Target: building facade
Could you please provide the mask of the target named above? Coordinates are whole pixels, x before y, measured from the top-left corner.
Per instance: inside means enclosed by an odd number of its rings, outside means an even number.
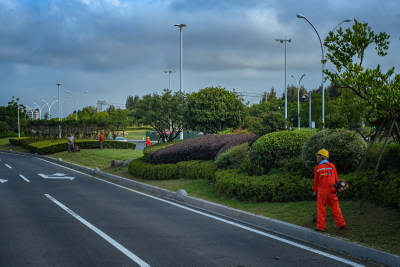
[[[31,109],[26,109],[27,114],[30,119],[32,120],[36,120],[40,119],[40,109],[38,108],[33,108],[35,109],[29,108]]]

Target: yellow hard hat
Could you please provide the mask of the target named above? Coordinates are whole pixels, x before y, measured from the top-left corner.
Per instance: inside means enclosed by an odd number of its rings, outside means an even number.
[[[147,137],[148,140],[150,137]]]
[[[327,159],[329,159],[329,154],[328,150],[324,149],[319,150],[315,155],[318,156],[323,157]]]

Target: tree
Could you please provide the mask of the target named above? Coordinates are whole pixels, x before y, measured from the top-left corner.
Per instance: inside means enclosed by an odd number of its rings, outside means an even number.
[[[18,109],[19,107],[20,124],[24,123],[28,120],[28,116],[27,116],[25,107],[21,104],[17,104],[19,99],[13,96],[11,101],[9,102],[7,107],[1,106],[0,109],[0,121],[6,122],[9,126],[9,130],[12,131],[16,132],[18,128]]]
[[[258,117],[248,117],[248,120],[249,130],[254,133],[260,137],[264,135],[272,132],[286,130],[287,126],[286,121],[284,117],[285,116],[280,113],[272,111],[268,111],[270,112],[261,113]]]
[[[82,120],[86,120],[91,119],[93,118],[95,113],[97,113],[97,111],[96,107],[92,106],[88,106],[81,109],[83,110],[79,111],[78,112],[78,118]]]
[[[329,60],[334,66],[336,70],[325,69],[324,72],[331,81],[341,87],[352,91],[364,101],[366,105],[372,107],[377,116],[382,118],[382,122],[377,129],[375,136],[380,136],[383,132],[386,137],[379,157],[369,184],[360,204],[359,211],[360,211],[363,203],[374,180],[375,176],[377,170],[389,137],[392,136],[395,141],[400,142],[400,130],[398,127],[398,122],[400,111],[400,74],[394,74],[394,67],[385,72],[382,71],[379,64],[373,69],[363,67],[366,49],[371,46],[375,48],[377,55],[383,57],[387,54],[390,36],[384,33],[375,34],[367,23],[360,23],[355,20],[354,25],[344,31],[340,28],[336,34],[330,32],[324,43],[327,49],[326,60]],[[375,139],[374,137],[358,169],[361,167]]]
[[[131,110],[131,111],[135,108],[137,104],[140,99],[138,95],[135,95],[135,97],[131,96],[128,96],[126,102],[125,107],[127,110]]]
[[[369,46],[374,46],[378,56],[384,57],[387,53],[389,42],[388,40],[390,36],[385,33],[375,34],[367,23],[358,23],[356,20],[354,25],[344,31],[340,28],[336,34],[330,32],[324,43],[327,49],[326,58],[334,65],[336,70],[325,69],[324,72],[332,83],[339,85],[342,90],[350,90],[364,101],[365,106],[370,106],[383,117],[389,117],[393,118],[398,116],[400,109],[400,96],[399,85],[400,77],[397,73],[393,78],[394,72],[394,67],[385,72],[382,71],[379,64],[373,69],[364,68],[363,65],[366,51]],[[397,141],[400,141],[400,134],[397,129]]]
[[[235,91],[231,92],[222,87],[208,87],[188,95],[187,110],[185,114],[186,121],[190,129],[201,131],[208,133],[215,133],[226,130],[228,128],[236,128],[241,126],[247,114],[246,107]]]
[[[184,110],[186,110],[186,101],[183,93],[179,92],[172,93],[169,89],[164,89],[164,92],[161,96],[156,93],[152,95],[149,94],[144,96],[138,102],[134,111],[134,115],[140,123],[151,125],[159,134],[161,140],[170,141],[178,137],[181,132],[184,121]]]
[[[275,90],[273,86],[272,87],[269,93],[268,94],[268,99],[269,101],[273,101],[277,100],[277,98]]]

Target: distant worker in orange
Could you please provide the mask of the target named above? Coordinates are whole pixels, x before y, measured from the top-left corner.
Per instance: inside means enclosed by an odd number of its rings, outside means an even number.
[[[317,228],[314,230],[323,232],[325,231],[326,223],[326,205],[328,204],[332,212],[337,225],[340,230],[346,230],[346,224],[343,217],[339,204],[339,202],[334,185],[338,178],[337,172],[336,168],[334,164],[328,161],[329,157],[329,152],[325,149],[320,149],[316,154],[316,160],[318,164],[314,170],[314,184],[312,188],[314,191],[312,196],[317,196]]]
[[[100,145],[100,149],[103,149],[104,136],[104,132],[101,132],[100,138],[99,139]]]
[[[146,147],[150,146],[151,144],[151,142],[150,137],[147,137],[146,142]]]

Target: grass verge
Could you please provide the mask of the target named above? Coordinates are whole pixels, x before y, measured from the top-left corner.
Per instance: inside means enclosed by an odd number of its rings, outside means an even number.
[[[0,141],[0,149],[9,150],[11,149],[13,151],[24,152],[29,153],[31,152],[27,149],[23,148],[19,146],[15,146],[10,144],[9,141],[10,138],[1,138]]]

